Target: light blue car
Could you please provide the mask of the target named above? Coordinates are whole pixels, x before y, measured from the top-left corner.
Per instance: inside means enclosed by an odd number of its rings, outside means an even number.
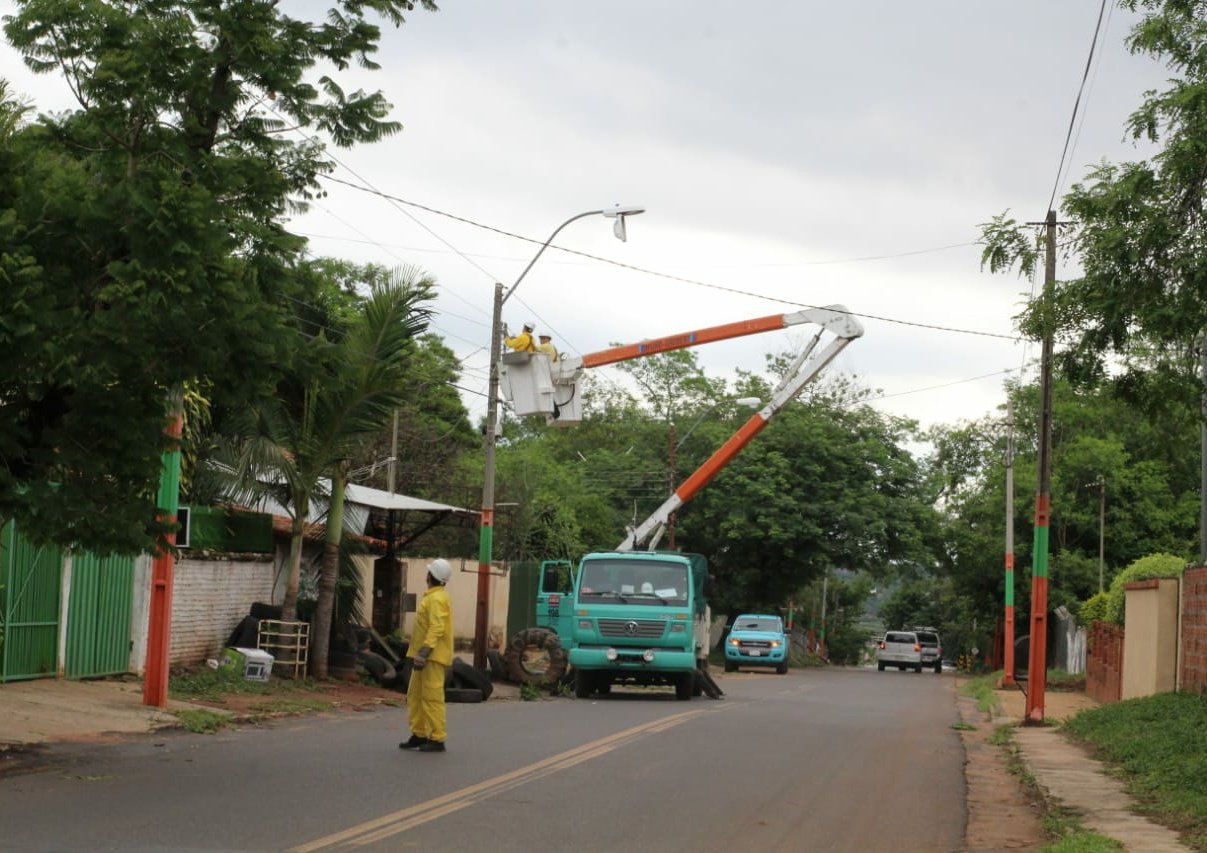
[[[784,631],[783,622],[779,616],[759,614],[744,614],[736,618],[725,643],[725,672],[735,672],[738,668],[751,666],[774,667],[779,674],[786,674],[788,670],[788,638]]]

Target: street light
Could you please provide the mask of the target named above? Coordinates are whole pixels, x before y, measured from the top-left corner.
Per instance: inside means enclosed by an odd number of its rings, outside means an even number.
[[[539,249],[512,285],[504,292],[502,283],[495,284],[492,316],[487,411],[484,445],[484,480],[480,526],[479,555],[474,644],[474,666],[483,669],[487,666],[486,644],[489,621],[489,584],[493,545],[495,458],[499,395],[499,360],[502,343],[502,310],[504,305],[546,249],[561,230],[576,220],[597,215],[615,219],[614,234],[621,241],[627,240],[625,221],[627,216],[643,213],[643,207],[617,205],[611,208],[587,211],[571,217],[557,227]]]
[[[686,440],[703,421],[718,408],[725,403],[731,402],[737,405],[749,408],[758,408],[762,403],[762,399],[755,397],[745,397],[733,399],[721,399],[703,412],[682,436],[676,440],[676,430],[672,420],[669,425],[669,441],[668,476],[669,492],[673,494],[676,488],[677,459],[676,455],[677,451]],[[677,518],[677,513],[671,513],[667,521],[668,548],[675,550],[675,533]]]

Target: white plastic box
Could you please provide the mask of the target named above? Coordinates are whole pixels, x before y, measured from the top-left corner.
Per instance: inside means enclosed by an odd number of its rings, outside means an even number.
[[[244,656],[244,679],[252,681],[267,682],[270,677],[274,660],[273,656],[264,650],[238,647],[237,651]]]

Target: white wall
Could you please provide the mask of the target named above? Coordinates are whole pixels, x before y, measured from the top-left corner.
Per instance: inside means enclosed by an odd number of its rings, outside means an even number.
[[[252,602],[273,602],[274,563],[270,554],[259,558],[244,554],[236,558],[220,556],[204,559],[189,556],[178,561],[175,566],[172,602],[170,664],[196,663],[217,655],[234,629],[249,612]]]

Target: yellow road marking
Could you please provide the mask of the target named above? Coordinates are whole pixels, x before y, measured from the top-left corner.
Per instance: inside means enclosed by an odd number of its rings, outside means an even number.
[[[741,703],[728,703],[717,709],[689,711],[629,728],[512,771],[386,815],[292,848],[292,853],[308,853],[340,845],[360,846],[377,842],[457,811],[529,782],[603,755],[631,740],[647,735],[664,731],[706,713],[717,713]]]

